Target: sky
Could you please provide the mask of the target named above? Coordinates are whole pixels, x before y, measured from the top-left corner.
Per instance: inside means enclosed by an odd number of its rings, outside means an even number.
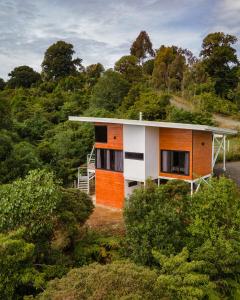
[[[141,30],[147,31],[156,50],[162,45],[175,45],[190,49],[195,55],[199,54],[203,38],[210,32],[222,31],[235,35],[240,38],[240,0],[0,0],[0,77],[7,79],[8,73],[16,67],[22,65],[27,65],[41,72],[41,63],[46,49],[53,43],[60,40],[72,43],[77,57],[82,58],[84,66],[99,62],[103,64],[105,68],[114,67],[114,62],[124,55],[128,55],[131,45]]]

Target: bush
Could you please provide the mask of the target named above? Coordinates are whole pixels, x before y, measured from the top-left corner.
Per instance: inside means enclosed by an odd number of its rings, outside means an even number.
[[[167,121],[179,123],[196,124],[210,125],[211,126],[215,125],[210,113],[204,112],[189,112],[182,109],[179,109],[172,106],[170,106],[167,111]]]
[[[157,274],[155,272],[143,267],[138,266],[129,262],[123,261],[121,262],[117,262],[103,266],[95,263],[81,268],[72,270],[64,277],[60,280],[56,279],[50,282],[44,293],[40,294],[37,299],[41,300],[48,299],[90,299],[94,300],[115,299],[150,299],[157,299],[154,290],[154,284],[157,278]]]
[[[82,266],[90,263],[97,262],[106,264],[111,262],[121,257],[121,242],[120,238],[116,237],[108,236],[102,236],[96,232],[88,231],[82,236],[80,241],[77,242],[74,251],[74,258],[76,266]]]
[[[0,234],[0,291],[1,299],[23,299],[18,297],[23,295],[28,292],[32,293],[36,289],[40,289],[44,282],[44,279],[41,273],[36,270],[34,264],[34,250],[35,246],[31,243],[27,243],[23,238],[25,231],[24,229],[19,229],[15,232],[11,232],[4,234]]]
[[[165,185],[161,185],[158,187],[153,183],[149,183],[145,189],[136,189],[127,201],[127,205],[124,210],[124,215],[126,226],[126,243],[128,246],[127,251],[133,260],[142,264],[152,265],[154,261],[152,254],[152,249],[155,248],[166,254],[176,253],[181,250],[184,245],[184,238],[187,236],[186,231],[187,207],[189,203],[187,194],[189,190],[187,183],[171,181]]]

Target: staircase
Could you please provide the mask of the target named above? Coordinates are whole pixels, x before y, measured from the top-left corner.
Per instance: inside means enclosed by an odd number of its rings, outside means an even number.
[[[91,183],[95,177],[95,147],[93,146],[91,153],[87,155],[87,164],[82,166],[78,168],[78,177],[77,188],[87,193],[88,194],[90,194],[90,191]]]

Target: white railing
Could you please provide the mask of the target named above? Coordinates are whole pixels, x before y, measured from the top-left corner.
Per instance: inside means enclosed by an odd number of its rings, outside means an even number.
[[[95,178],[95,148],[93,145],[93,147],[90,154],[87,155],[87,165],[79,167],[78,170],[78,175],[77,188],[89,194],[90,192],[90,181]]]

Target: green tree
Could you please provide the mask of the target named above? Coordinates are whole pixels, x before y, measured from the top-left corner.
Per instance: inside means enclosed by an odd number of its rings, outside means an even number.
[[[159,265],[159,275],[155,287],[159,294],[159,299],[184,299],[188,300],[199,299],[220,299],[217,294],[215,290],[215,284],[210,281],[210,276],[203,273],[203,269],[207,267],[205,261],[190,261],[190,256],[189,252],[186,247],[181,252],[176,255],[167,256],[158,251],[153,250],[153,255],[155,259]]]
[[[0,186],[0,232],[4,232],[16,229],[20,226],[26,226],[27,230],[26,234],[32,240],[39,239],[39,241],[43,240],[48,236],[52,229],[53,223],[53,212],[56,207],[60,197],[59,189],[52,173],[48,172],[45,170],[35,170],[30,172],[28,176],[24,179],[19,179],[10,184]]]
[[[154,263],[154,259],[152,255],[152,249],[155,248],[161,251],[165,254],[171,254],[176,253],[181,250],[184,245],[184,238],[187,236],[186,231],[187,207],[189,203],[187,195],[189,188],[184,182],[176,182],[172,181],[164,185],[160,185],[158,188],[155,183],[149,182],[146,188],[136,189],[133,193],[127,200],[127,204],[124,210],[124,216],[126,227],[127,251],[134,260],[142,264],[152,265]]]
[[[180,90],[183,78],[183,74],[186,66],[186,58],[182,49],[175,46],[167,47],[166,48],[163,44],[157,52],[156,57],[154,63],[154,67],[152,75],[153,83],[155,87],[161,89],[170,91],[171,90]]]
[[[113,111],[120,106],[123,99],[127,94],[129,89],[129,84],[126,80],[123,75],[117,72],[111,70],[107,70],[99,79],[96,85],[94,86],[91,100],[91,104],[96,107],[105,109],[109,111]]]
[[[0,95],[0,129],[10,129],[12,125],[12,114],[11,109],[10,100],[7,96],[3,95]]]
[[[78,58],[73,59],[73,55],[75,52],[73,49],[73,45],[69,43],[62,41],[58,41],[50,46],[46,51],[44,55],[44,59],[42,63],[42,70],[44,79],[49,80],[55,80],[71,75],[76,75],[78,70],[83,69],[81,64],[82,60]]]
[[[18,87],[28,88],[30,87],[41,80],[41,78],[40,74],[32,69],[31,67],[27,66],[20,66],[15,68],[13,68],[15,69],[8,74],[8,75],[10,78],[7,83],[7,85],[11,88],[20,88]]]
[[[115,71],[119,72],[124,75],[125,78],[128,82],[133,83],[131,82],[136,82],[142,79],[142,67],[138,65],[138,58],[132,55],[127,55],[129,56],[124,56],[119,59],[115,64],[115,68],[114,66]]]
[[[226,97],[230,90],[232,90],[237,86],[238,80],[238,76],[237,71],[239,63],[236,52],[236,49],[232,46],[237,42],[237,38],[233,35],[225,34],[222,32],[216,32],[207,35],[204,39],[202,45],[202,50],[199,55],[202,56],[206,71],[213,78],[215,82],[215,90],[218,95]]]
[[[48,163],[55,172],[58,178],[62,179],[64,183],[73,183],[76,178],[77,167],[78,167],[82,164],[86,163],[87,154],[91,151],[93,144],[93,129],[91,125],[87,124],[79,124],[72,122],[67,121],[59,124],[52,129],[45,133],[45,137],[38,146],[39,155],[45,163]]]
[[[170,96],[167,94],[161,94],[151,91],[146,91],[148,92],[144,92],[140,93],[139,99],[136,101],[132,107],[130,107],[126,114],[126,116],[130,118],[137,119],[139,118],[139,112],[143,112],[143,118],[146,120],[152,121],[157,120],[165,120],[168,107],[170,104]]]
[[[190,224],[187,230],[191,233],[191,237],[188,243],[192,253],[191,258],[195,260],[203,260],[208,263],[208,267],[204,271],[209,273],[212,279],[216,284],[221,294],[232,299],[238,299],[240,294],[240,283],[239,279],[240,273],[240,238],[239,234],[240,230],[240,196],[239,191],[234,182],[221,176],[221,179],[211,179],[208,184],[204,185],[201,190],[192,197],[190,213]]]
[[[3,90],[4,89],[6,85],[5,81],[1,78],[0,79],[0,90]]]
[[[104,68],[102,64],[100,63],[96,63],[98,64],[92,64],[86,67],[86,71],[87,81],[88,83],[91,87],[95,85],[98,79],[102,74],[104,72]]]
[[[130,50],[131,55],[133,55],[138,58],[139,62],[143,62],[145,58],[149,55],[151,57],[153,57],[155,55],[150,38],[146,31],[141,31],[136,39],[133,43]]]

